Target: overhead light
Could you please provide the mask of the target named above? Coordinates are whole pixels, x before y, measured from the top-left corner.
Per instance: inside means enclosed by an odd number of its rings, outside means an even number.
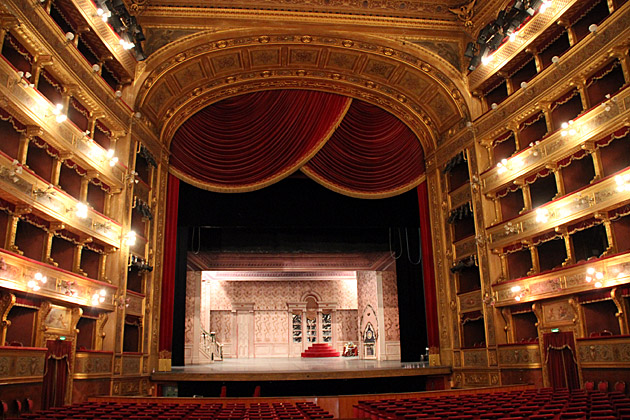
[[[521,291],[521,287],[517,285],[511,288],[511,292],[513,293],[517,293],[517,292]]]
[[[42,283],[42,284],[46,284],[47,280],[47,277],[42,274],[41,272],[36,272],[34,276],[34,279]]]
[[[486,54],[488,55],[484,55],[481,59],[482,64],[486,65],[490,63],[492,60],[493,59],[493,55],[491,54]]]
[[[550,7],[552,3],[551,0],[543,0],[541,7],[540,5],[539,13],[545,13],[548,8]]]
[[[513,32],[509,34],[509,39],[512,43],[513,42],[516,40],[517,33],[515,32]]]
[[[536,221],[540,223],[545,223],[549,220],[550,214],[549,216],[549,211],[545,208],[538,208],[536,211]]]
[[[114,167],[118,162],[120,160],[116,157],[112,157],[109,161],[109,162],[110,167]]]
[[[92,296],[92,305],[95,306],[104,302],[106,297],[107,293],[105,289],[102,289],[96,293],[95,292]]]
[[[113,157],[114,157],[115,152],[114,149],[108,149],[106,153],[107,158],[110,159]]]

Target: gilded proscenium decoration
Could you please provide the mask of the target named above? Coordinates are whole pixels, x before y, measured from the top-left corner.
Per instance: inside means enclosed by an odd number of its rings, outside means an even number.
[[[473,25],[474,5],[475,7],[476,0],[473,0],[454,8],[449,8],[449,11],[456,15],[460,21],[464,22],[464,26],[468,29],[472,27]]]
[[[243,35],[243,31],[226,31],[218,33],[204,33],[185,38],[188,49],[182,51],[182,45],[177,40],[146,61],[148,72],[138,94],[137,108],[157,125],[162,124],[161,133],[163,141],[168,142],[178,127],[192,114],[203,107],[228,97],[256,90],[290,88],[298,88],[331,91],[362,99],[380,106],[401,118],[419,136],[427,153],[435,148],[437,133],[443,131],[468,114],[465,98],[463,80],[453,82],[432,64],[433,58],[428,52],[424,58],[420,49],[401,50],[399,45],[390,40],[369,36],[364,39],[352,39],[356,34],[337,33],[327,36],[278,33]]]
[[[474,71],[469,74],[469,80],[471,92],[478,89],[481,84],[494,74],[501,69],[503,65],[513,58],[548,27],[554,24],[571,5],[578,0],[553,0],[545,13],[539,13],[532,17],[518,32],[515,41],[505,43],[496,51],[492,55],[492,59],[488,64],[477,67]]]
[[[521,294],[520,302],[526,302],[578,293],[593,290],[594,286],[592,282],[587,281],[587,268],[591,267],[597,271],[603,273],[602,288],[608,288],[627,283],[630,279],[630,251],[590,263],[566,268],[550,273],[525,278],[500,284],[494,285],[493,290],[496,294],[496,306],[512,305],[516,303],[515,296]],[[517,292],[515,287],[519,288]]]
[[[18,201],[20,205],[27,205],[48,215],[53,215],[57,221],[66,225],[69,230],[73,230],[82,235],[88,235],[112,247],[119,248],[122,229],[120,224],[94,211],[88,207],[87,217],[83,218],[76,216],[75,211],[79,201],[56,188],[51,188],[38,177],[34,175],[29,171],[23,170],[18,174],[13,170],[12,163],[6,156],[0,155],[0,189],[11,193],[12,198],[6,198]],[[0,196],[5,195],[1,191]]]
[[[46,283],[41,285],[37,293],[41,296],[84,306],[92,306],[92,296],[104,288],[106,292],[105,301],[98,304],[99,308],[110,311],[114,310],[113,298],[117,290],[116,286],[73,274],[64,270],[60,270],[42,263],[38,263],[0,250],[0,257],[4,261],[4,265],[0,267],[0,287],[28,293],[32,290],[28,286],[28,282],[32,280],[38,272],[47,277]]]
[[[61,123],[55,122],[54,106],[45,98],[34,89],[26,87],[21,84],[10,84],[18,77],[15,71],[4,59],[0,63],[0,99],[4,96],[7,101],[3,108],[18,119],[23,124],[41,127],[42,131],[41,138],[61,152],[71,152],[74,160],[86,169],[93,169],[99,172],[99,178],[105,183],[114,189],[123,187],[124,171],[120,164],[113,167],[109,166],[109,159],[105,159],[107,152],[95,142],[86,140],[84,134],[73,124],[68,121]]]
[[[514,179],[524,178],[542,169],[550,162],[556,162],[568,156],[577,151],[590,140],[594,141],[599,140],[598,136],[608,134],[609,127],[619,127],[628,116],[630,109],[630,88],[627,87],[614,96],[615,100],[606,108],[601,106],[595,107],[575,120],[571,127],[575,130],[575,134],[562,135],[562,129],[549,135],[539,142],[535,149],[531,147],[524,150],[508,159],[503,169],[495,167],[481,174],[482,192],[486,194],[495,192],[511,184]]]
[[[505,131],[506,121],[523,121],[537,109],[540,109],[540,102],[552,98],[558,97],[565,93],[577,84],[586,79],[610,59],[610,49],[617,43],[627,40],[630,36],[630,8],[627,4],[609,17],[598,27],[596,35],[590,35],[567,51],[556,65],[549,66],[527,83],[527,89],[520,89],[512,94],[500,104],[496,110],[488,111],[475,121],[475,128],[478,133],[478,138],[490,141]]]
[[[531,237],[569,223],[594,212],[602,212],[628,199],[628,192],[618,190],[618,185],[615,177],[609,177],[577,192],[564,197],[548,204],[538,210],[530,211],[508,222],[497,225],[487,229],[487,235],[490,239],[491,247],[497,249],[509,244],[516,242],[516,238],[525,237]],[[630,176],[630,168],[618,173],[619,177]],[[506,227],[508,223],[517,228],[514,232]],[[537,220],[541,214],[544,208],[545,218],[541,221]]]

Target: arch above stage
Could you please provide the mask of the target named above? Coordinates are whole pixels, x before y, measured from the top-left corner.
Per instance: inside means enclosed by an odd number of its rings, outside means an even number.
[[[404,45],[397,41],[375,36],[337,31],[322,31],[304,34],[304,29],[270,29],[263,33],[258,29],[201,32],[172,42],[152,55],[144,65],[144,71],[139,80],[135,106],[149,121],[167,149],[178,128],[193,115],[207,106],[227,98],[262,90],[293,89],[315,90],[334,93],[358,99],[380,107],[399,118],[417,135],[427,156],[435,149],[441,133],[469,118],[470,96],[467,92],[463,76],[438,56],[417,46]]]

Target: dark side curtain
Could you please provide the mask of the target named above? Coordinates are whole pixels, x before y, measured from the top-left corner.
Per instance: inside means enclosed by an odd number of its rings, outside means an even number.
[[[423,149],[416,135],[398,118],[376,106],[360,101],[353,101],[343,121],[327,143],[309,162],[302,167],[302,171],[317,182],[334,191],[362,198],[376,198],[390,196],[410,190],[422,181],[425,171]]]
[[[560,388],[579,389],[580,387],[578,371],[576,360],[576,352],[573,332],[567,332],[547,333],[543,335],[543,346],[545,361],[548,370],[551,386],[556,389]]]
[[[178,129],[171,142],[171,171],[180,178],[198,187],[220,192],[242,192],[256,190],[276,182],[298,169],[324,145],[345,114],[351,101],[348,97],[324,92],[301,90],[272,90],[251,93],[230,98],[209,106],[195,114]]]
[[[47,350],[42,392],[42,408],[57,407],[64,405],[68,376],[70,372],[70,356],[73,343],[69,341],[55,340],[48,340],[46,344]]]

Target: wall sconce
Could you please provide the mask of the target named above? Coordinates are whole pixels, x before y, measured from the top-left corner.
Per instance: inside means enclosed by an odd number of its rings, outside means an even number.
[[[54,195],[56,194],[56,190],[55,190],[53,185],[49,183],[45,189],[39,188],[35,189],[32,193],[35,198],[45,197],[49,197]]]
[[[76,297],[77,295],[77,291],[72,288],[76,285],[76,281],[63,281],[61,285],[61,286],[64,290],[63,291],[64,295],[71,297]]]
[[[597,288],[601,288],[603,285],[604,274],[603,273],[598,271],[592,267],[587,268],[587,274],[585,278],[586,282],[590,283],[594,281],[595,281],[594,286]]]
[[[94,229],[101,229],[107,231],[111,230],[111,226],[110,222],[100,223],[102,222],[93,222],[92,227]]]
[[[88,205],[80,202],[78,202],[74,207],[66,210],[66,213],[74,212],[76,217],[83,219],[87,218],[88,216],[88,209],[89,209]]]
[[[47,277],[45,276],[40,272],[36,272],[34,275],[32,280],[28,281],[27,285],[31,290],[36,291],[40,290],[42,285],[47,283]]]
[[[543,14],[544,13],[545,13],[547,9],[551,6],[552,2],[551,0],[543,0],[543,2],[541,6],[540,5],[539,13]]]
[[[547,208],[538,208],[536,211],[536,222],[541,223],[546,223],[552,215]]]
[[[518,233],[518,226],[514,225],[513,224],[512,222],[508,222],[504,227],[505,233],[509,235],[510,234]]]
[[[34,84],[29,82],[30,77],[33,75],[29,72],[18,71],[17,74],[18,76],[17,83],[22,83],[25,85],[24,86],[33,88]]]
[[[108,149],[106,153],[106,158],[109,162],[109,166],[112,167],[114,167],[118,162],[118,157],[114,156],[115,152],[113,149]]]
[[[611,108],[612,104],[616,104],[617,100],[617,98],[616,96],[611,98],[611,96],[610,94],[606,94],[605,96],[606,100],[601,103],[601,105],[607,113],[608,112],[612,109]]]
[[[124,236],[124,240],[129,247],[134,246],[136,242],[137,236],[135,232],[136,231],[131,230]]]
[[[621,193],[624,192],[630,192],[630,174],[626,174],[622,175],[619,175],[615,176],[615,181],[617,185],[616,190]]]
[[[125,176],[125,181],[130,184],[136,184],[140,181],[137,179],[138,173],[134,171],[129,173]]]
[[[112,15],[111,11],[107,10],[107,8],[103,8],[99,7],[96,12],[96,15],[93,17],[97,17],[101,19],[106,24],[108,20],[111,15]]]
[[[128,307],[130,303],[130,298],[125,298],[125,297],[121,295],[114,302],[117,308],[117,309],[121,310]]]
[[[8,174],[11,178],[14,183],[18,183],[19,179],[18,175],[22,175],[23,168],[21,164],[20,164],[18,160],[14,159],[12,162],[11,167]]]
[[[553,64],[557,64],[559,61],[559,57],[557,56],[553,56],[551,60]]]
[[[530,292],[528,288],[523,289],[520,285],[515,285],[510,289],[513,294],[515,295],[514,298],[517,301],[521,301],[526,294]]]
[[[102,289],[92,295],[92,305],[95,306],[100,304],[104,302],[106,297],[107,293],[105,289]]]
[[[598,26],[597,24],[591,24],[588,28],[589,32],[595,35],[597,34]]]
[[[563,137],[569,135],[573,135],[577,134],[575,129],[570,127],[574,124],[573,120],[571,120],[567,122],[563,122],[561,126],[562,129],[561,134]]]
[[[504,158],[496,165],[498,169],[497,173],[499,174],[499,175],[504,173],[508,170],[507,165],[508,161]]]
[[[63,104],[59,103],[57,104],[56,104],[54,109],[53,111],[53,115],[56,115],[55,119],[57,123],[61,123],[65,121],[67,119],[67,115],[63,112]]]
[[[540,148],[538,147],[540,142],[541,141],[535,141],[537,142],[532,142],[528,145],[532,148],[531,151],[532,155],[535,157],[539,156],[540,152]]]

